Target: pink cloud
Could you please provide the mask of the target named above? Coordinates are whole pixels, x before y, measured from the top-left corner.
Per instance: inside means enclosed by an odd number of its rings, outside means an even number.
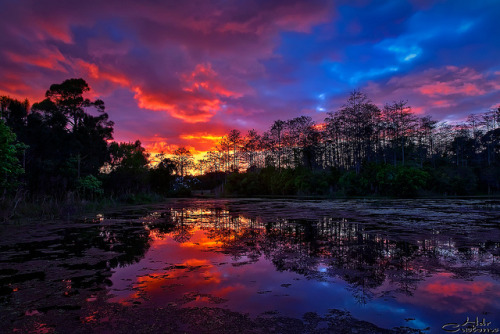
[[[421,94],[433,97],[438,96],[444,96],[456,94],[461,94],[471,96],[482,95],[491,90],[494,86],[494,81],[485,80],[485,76],[471,68],[460,68],[453,66],[445,66],[447,67],[429,69],[418,73],[412,74],[402,77],[394,77],[387,83],[404,88],[411,88],[415,91]]]
[[[447,272],[435,274],[429,278],[419,286],[412,297],[404,296],[398,296],[399,300],[418,305],[424,305],[436,311],[451,310],[456,313],[478,312],[495,302],[500,295],[498,292],[498,284],[492,281],[486,280],[483,277],[473,281],[466,281],[459,279],[454,279],[452,274]]]
[[[164,91],[156,89],[148,89],[150,86],[133,85],[133,79],[129,78],[124,74],[100,69],[96,64],[87,62],[78,58],[74,63],[90,77],[99,81],[108,81],[119,86],[126,87],[133,91],[135,100],[140,108],[157,111],[163,111],[168,113],[172,116],[188,123],[207,122],[217,113],[221,111],[224,104],[223,98],[237,98],[243,96],[244,93],[250,91],[245,88],[239,90],[230,90],[213,69],[210,63],[196,65],[193,71],[179,75],[179,87],[173,87],[169,90]]]
[[[456,103],[454,103],[448,100],[433,100],[432,102],[431,100],[431,105],[438,108],[444,108],[451,107],[456,105]]]
[[[67,69],[62,65],[67,63],[67,61],[60,51],[54,47],[49,49],[43,49],[37,54],[20,54],[9,51],[5,51],[5,53],[10,60],[16,63],[23,63],[29,65],[48,69],[55,70],[67,73]]]
[[[441,95],[445,95],[462,94],[470,96],[483,95],[486,91],[482,89],[471,83],[466,83],[460,80],[452,82],[438,82],[436,83],[423,85],[418,88],[419,92],[425,95],[436,96]]]
[[[267,76],[262,60],[274,58],[281,31],[310,32],[315,25],[329,21],[332,16],[332,6],[322,1],[288,1],[229,3],[221,10],[219,4],[213,1],[157,3],[127,0],[102,2],[93,0],[85,2],[70,0],[62,2],[49,0],[43,2],[27,0],[21,6],[8,1],[0,13],[0,28],[4,33],[0,40],[7,53],[0,51],[0,94],[21,98],[29,97],[32,102],[40,101],[50,85],[72,77],[84,77],[92,88],[91,97],[104,99],[111,119],[115,121],[115,139],[120,140],[134,140],[138,138],[153,149],[170,149],[176,146],[195,146],[199,150],[208,150],[213,143],[208,138],[222,134],[233,127],[244,127],[243,116],[251,128],[261,121],[249,119],[256,113],[263,119],[272,117],[263,109],[264,102],[250,101],[256,93],[248,82]],[[119,98],[120,94],[127,96],[133,103],[126,104]],[[157,133],[158,137],[152,139],[151,133]]]
[[[225,87],[223,83],[217,78],[217,74],[212,68],[211,63],[205,64],[198,64],[195,68],[191,73],[182,75],[181,78],[185,85],[183,90],[188,92],[205,91],[217,95],[225,97],[240,97],[244,94],[238,92],[234,92]]]
[[[375,96],[377,104],[382,105],[387,102],[403,99],[407,99],[415,112],[435,115],[436,119],[453,114],[456,119],[464,118],[472,111],[481,112],[485,111],[486,106],[496,102],[491,101],[494,97],[494,93],[500,90],[500,82],[497,76],[486,73],[481,73],[472,68],[466,67],[447,66],[438,68],[433,68],[401,76],[394,76],[384,85],[374,82],[370,82],[366,85],[365,89],[369,96]]]

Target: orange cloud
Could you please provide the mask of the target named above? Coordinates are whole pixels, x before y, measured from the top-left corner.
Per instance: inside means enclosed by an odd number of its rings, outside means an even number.
[[[175,143],[168,142],[172,140],[161,136],[157,135],[149,137],[142,137],[141,142],[146,149],[151,153],[154,154],[162,152],[166,154],[172,154],[177,149],[182,146],[190,150],[194,155],[204,153],[205,150],[212,149],[220,138],[220,136],[204,135],[190,135],[186,134],[179,137],[180,140]],[[188,144],[191,141],[193,141],[193,145]]]
[[[148,91],[141,87],[134,87],[135,98],[138,102],[139,107],[146,109],[158,111],[166,111],[173,117],[180,119],[187,123],[194,123],[207,122],[218,112],[224,108],[224,98],[238,98],[244,95],[240,92],[228,89],[216,72],[212,68],[211,64],[198,64],[192,72],[180,75],[181,86],[179,91],[174,91],[157,93]]]
[[[35,101],[39,101],[44,98],[45,91],[41,89],[37,89],[31,86],[21,77],[9,68],[4,71],[3,75],[6,80],[0,81],[0,95],[5,96],[9,96],[22,101],[27,98],[31,104]]]
[[[238,97],[242,95],[226,89],[220,81],[214,80],[217,75],[210,65],[197,65],[194,71],[186,75],[180,75],[184,85],[179,92],[152,92],[138,85],[133,85],[130,79],[124,74],[104,70],[96,64],[87,62],[81,59],[77,61],[77,66],[83,70],[95,79],[108,81],[121,86],[127,87],[134,92],[134,97],[140,108],[156,111],[166,111],[172,116],[188,123],[208,122],[223,106],[222,97]]]
[[[200,134],[182,134],[181,133],[180,138],[186,140],[194,140],[198,143],[207,143],[215,145],[221,138],[224,135],[220,135]]]
[[[196,96],[195,94],[176,94],[170,97],[145,92],[140,87],[136,87],[133,89],[135,93],[134,97],[138,102],[138,106],[141,108],[157,111],[166,111],[172,116],[188,123],[208,122],[222,106],[222,102],[217,98],[212,98],[200,96]]]
[[[185,139],[195,139],[200,140],[215,141],[219,140],[221,137],[221,136],[203,135],[181,135],[180,138]]]
[[[413,106],[412,108],[412,112],[415,114],[420,115],[424,114],[425,110],[424,107],[418,106]]]
[[[169,144],[165,141],[156,141],[148,145],[147,143],[144,145],[148,152],[152,154],[156,154],[160,153],[171,154],[177,149],[179,148],[179,145]]]

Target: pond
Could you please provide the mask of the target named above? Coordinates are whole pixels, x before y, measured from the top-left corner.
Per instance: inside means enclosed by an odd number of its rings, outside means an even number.
[[[467,328],[493,332],[500,328],[500,200],[344,200],[328,201],[239,199],[223,200],[179,199],[152,206],[131,207],[75,221],[58,221],[2,226],[0,246],[0,324],[9,331],[46,333],[59,332],[279,332],[392,333],[417,332],[432,333],[461,332]]]

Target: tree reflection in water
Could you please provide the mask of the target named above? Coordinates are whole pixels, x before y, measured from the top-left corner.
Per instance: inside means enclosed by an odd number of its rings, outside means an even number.
[[[185,309],[212,310],[228,310],[240,315],[262,316],[265,320],[271,315],[299,318],[307,313],[330,314],[330,309],[349,311],[353,317],[387,328],[400,326],[441,328],[443,321],[464,321],[466,316],[489,315],[500,313],[500,278],[498,213],[489,211],[478,211],[464,202],[454,206],[422,201],[415,204],[395,202],[369,204],[353,201],[319,202],[307,201],[287,205],[282,201],[227,201],[179,200],[157,207],[157,211],[147,214],[146,208],[132,208],[92,220],[11,226],[4,226],[0,243],[0,309],[0,322],[10,324],[10,329],[32,332],[43,324],[56,326],[58,332],[70,332],[84,324],[108,320],[108,309],[114,309],[115,315],[125,311],[124,318],[138,311],[148,314],[149,310],[180,311]],[[411,205],[407,211],[397,205]]]
[[[294,272],[303,276],[320,282],[335,278],[339,278],[348,283],[352,295],[359,304],[365,304],[377,295],[396,294],[412,296],[416,290],[420,282],[433,273],[445,270],[460,278],[469,278],[487,270],[489,275],[498,277],[498,257],[499,243],[491,241],[479,242],[471,246],[459,246],[450,238],[443,238],[437,233],[424,236],[420,239],[401,240],[404,233],[392,234],[382,230],[374,230],[372,226],[342,218],[325,217],[317,220],[304,220],[277,218],[272,221],[265,222],[258,218],[248,218],[219,208],[209,209],[172,208],[159,214],[145,218],[148,228],[161,237],[171,236],[176,242],[185,243],[189,241],[195,229],[202,230],[206,237],[218,246],[210,250],[229,255],[235,262],[245,257],[249,260],[245,263],[257,262],[261,257],[270,260],[279,272]]]

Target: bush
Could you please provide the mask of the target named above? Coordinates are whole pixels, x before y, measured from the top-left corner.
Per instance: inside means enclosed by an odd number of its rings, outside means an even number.
[[[411,167],[401,166],[397,166],[395,175],[391,189],[391,195],[399,197],[413,197],[417,195],[418,191],[422,189],[430,178],[429,174],[423,170]]]
[[[360,176],[353,171],[350,171],[345,173],[340,177],[339,182],[339,186],[344,194],[344,195],[351,196],[362,195],[366,194],[365,190],[362,184]]]
[[[425,171],[418,168],[406,166],[380,165],[376,177],[377,187],[381,194],[398,197],[413,197],[417,195],[418,191],[425,188],[431,176]]]
[[[441,167],[430,171],[432,190],[438,193],[453,195],[469,195],[474,194],[477,190],[477,179],[472,169],[468,167],[461,166],[457,167],[449,167]]]
[[[89,175],[82,178],[78,179],[77,184],[77,189],[80,194],[83,198],[92,199],[96,196],[101,196],[104,192],[102,188],[102,182],[93,175]]]

